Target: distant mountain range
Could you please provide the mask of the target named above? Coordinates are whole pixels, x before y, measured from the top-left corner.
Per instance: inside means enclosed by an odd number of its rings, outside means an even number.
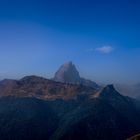
[[[60,68],[56,73],[53,79],[46,79],[42,77],[34,76],[27,76],[19,80],[11,80],[5,79],[0,82],[0,97],[0,139],[3,140],[94,140],[124,140],[136,134],[140,133],[140,101],[129,97],[121,95],[114,87],[113,85],[109,85],[102,87],[93,82],[80,77],[78,72],[76,68],[72,62],[68,62],[60,67]]]

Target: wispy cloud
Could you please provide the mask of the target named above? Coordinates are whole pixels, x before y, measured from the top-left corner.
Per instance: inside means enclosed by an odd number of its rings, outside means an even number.
[[[111,53],[114,49],[112,46],[102,46],[104,47],[95,48],[95,52],[96,51],[100,53],[107,54]]]

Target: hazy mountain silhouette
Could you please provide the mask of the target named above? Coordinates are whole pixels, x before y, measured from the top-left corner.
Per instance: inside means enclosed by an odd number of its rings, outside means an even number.
[[[66,64],[61,65],[57,72],[56,72],[54,77],[53,80],[60,82],[66,83],[81,84],[85,86],[87,86],[95,88],[99,88],[99,86],[94,82],[90,80],[83,78],[80,77],[79,73],[76,68],[74,64],[70,61],[71,62],[64,63]]]
[[[76,68],[74,64],[70,61],[71,62],[68,62],[62,65],[55,74],[54,79],[55,80],[60,82],[64,82],[67,83],[65,82],[70,83],[79,83],[81,79],[79,73]]]

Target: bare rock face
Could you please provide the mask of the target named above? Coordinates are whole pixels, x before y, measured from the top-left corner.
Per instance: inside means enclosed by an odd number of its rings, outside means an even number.
[[[99,88],[99,86],[94,82],[90,80],[83,78],[81,78],[79,73],[74,64],[70,61],[71,62],[64,63],[66,64],[61,65],[57,72],[56,72],[54,77],[53,79],[54,81],[66,83],[79,84],[86,86],[95,88]]]
[[[0,97],[3,96],[7,96],[26,97],[34,97],[40,99],[46,100],[65,99],[74,99],[79,97],[80,96],[90,96],[90,95],[95,93],[96,91],[96,89],[94,88],[81,85],[77,84],[72,84],[66,83],[56,82],[52,80],[46,79],[42,77],[34,76],[27,76],[19,80],[6,80],[0,81]]]
[[[68,83],[79,83],[81,79],[79,73],[76,68],[74,64],[70,61],[70,62],[63,64],[55,74],[54,79],[56,81]]]

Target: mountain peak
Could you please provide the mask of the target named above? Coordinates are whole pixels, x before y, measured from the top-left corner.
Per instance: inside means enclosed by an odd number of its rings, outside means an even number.
[[[72,61],[69,61],[67,62],[62,65],[69,66],[70,66],[74,65]]]
[[[62,65],[60,67],[57,72],[56,72],[54,77],[53,79],[54,81],[66,83],[79,84],[89,87],[95,88],[99,88],[99,87],[96,83],[92,81],[87,79],[81,78],[77,69],[76,70],[76,66],[71,62],[73,61],[68,61],[70,62],[65,63]]]
[[[114,87],[114,86],[115,85],[112,84],[108,85],[102,89],[101,93],[99,94],[104,97],[108,97],[109,95],[109,97],[116,96],[119,94]]]
[[[119,92],[117,91],[115,90],[117,89],[115,89],[113,84],[109,84],[111,85],[108,85],[102,89],[102,90],[95,94],[95,97],[99,97],[108,98],[116,98],[117,96],[117,98],[121,96]]]
[[[62,70],[62,67],[64,71],[65,69],[65,71],[71,68],[73,68],[77,71],[76,67],[73,63],[72,61],[69,61],[61,65],[60,69]]]
[[[70,83],[78,83],[80,81],[80,77],[79,73],[76,68],[74,64],[73,65],[72,61],[70,61],[66,63],[62,65],[61,65],[57,72],[55,73],[54,80],[56,81]]]
[[[103,92],[104,91],[108,92],[115,91],[117,90],[115,89],[113,84],[111,84],[107,85],[107,86],[103,88]]]

